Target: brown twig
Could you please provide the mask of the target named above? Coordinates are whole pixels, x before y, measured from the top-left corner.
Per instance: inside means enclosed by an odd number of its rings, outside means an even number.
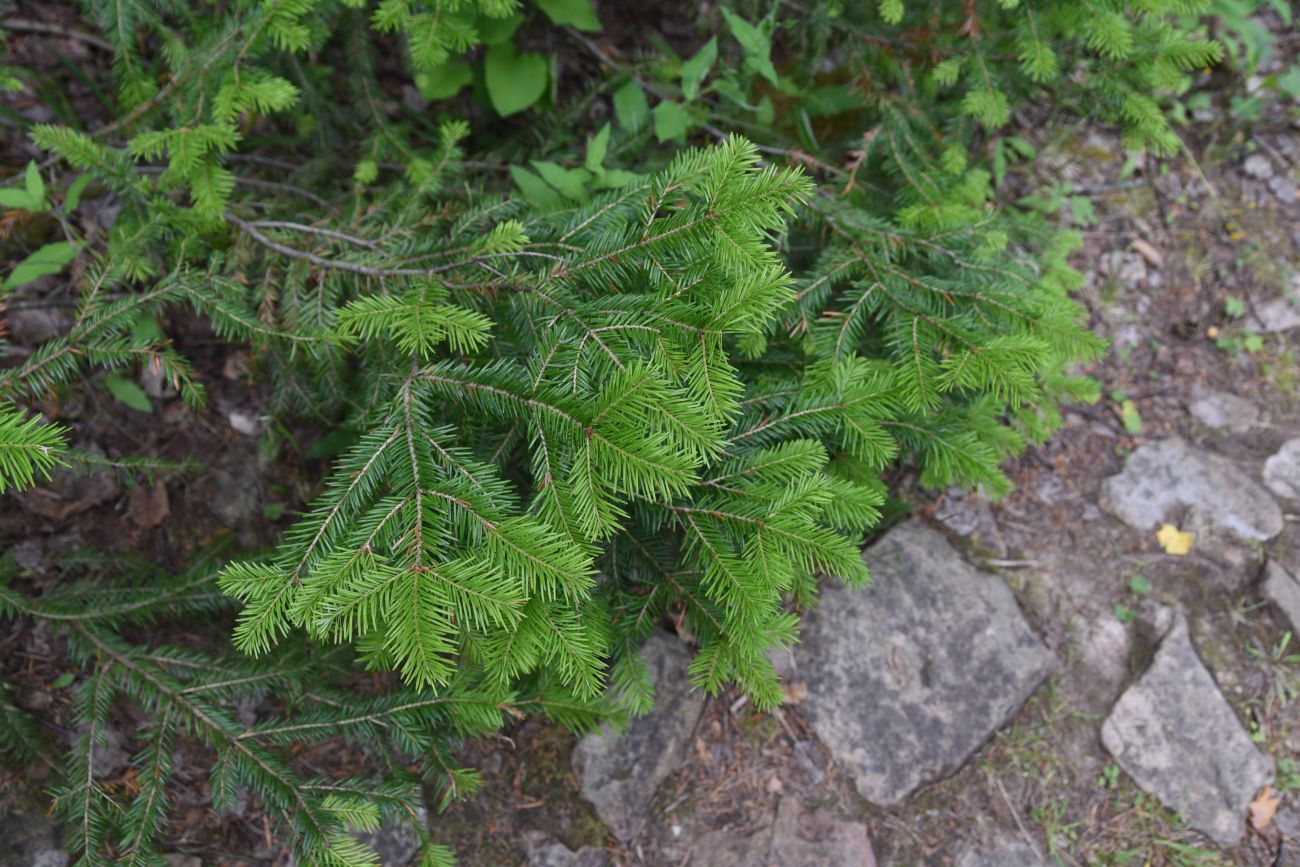
[[[8,18],[0,22],[0,26],[5,30],[55,36],[75,40],[97,49],[111,53],[115,50],[111,43],[96,35],[64,27],[60,25],[19,18]]]

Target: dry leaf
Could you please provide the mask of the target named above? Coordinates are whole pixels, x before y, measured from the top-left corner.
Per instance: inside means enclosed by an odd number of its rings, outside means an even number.
[[[1158,269],[1162,267],[1163,263],[1163,256],[1155,247],[1146,241],[1141,239],[1134,239],[1131,245],[1134,250],[1139,253],[1146,262],[1151,266]]]
[[[153,486],[137,485],[131,491],[128,504],[128,516],[137,525],[145,529],[151,529],[160,525],[170,515],[169,498],[165,485],[161,482],[157,482]]]
[[[783,693],[782,704],[799,704],[808,694],[808,687],[804,682],[796,681],[783,681],[781,685]]]
[[[1271,786],[1265,786],[1251,803],[1249,809],[1250,824],[1256,831],[1264,831],[1272,822],[1277,809],[1281,801],[1280,795],[1276,794]]]
[[[1186,555],[1192,548],[1194,539],[1193,534],[1178,529],[1175,525],[1167,523],[1162,525],[1155,536],[1167,554],[1179,556]]]

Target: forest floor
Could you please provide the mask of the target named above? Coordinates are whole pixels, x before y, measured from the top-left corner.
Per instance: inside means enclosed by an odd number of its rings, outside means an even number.
[[[1175,436],[1230,458],[1248,478],[1286,441],[1300,435],[1300,368],[1295,331],[1270,332],[1261,311],[1289,291],[1300,266],[1300,132],[1285,105],[1252,116],[1248,104],[1226,88],[1187,130],[1188,155],[1132,161],[1109,132],[1068,127],[1022,129],[1039,154],[1031,166],[1013,167],[1013,183],[1071,187],[1071,215],[1086,241],[1074,262],[1087,276],[1079,297],[1111,349],[1083,371],[1101,382],[1101,402],[1069,409],[1061,432],[1009,464],[1016,491],[995,504],[953,490],[906,493],[915,518],[944,530],[969,562],[1003,574],[1031,626],[1056,659],[1056,670],[1011,721],[954,774],[922,787],[899,805],[881,809],[865,801],[804,720],[797,694],[776,714],[757,713],[731,692],[707,701],[680,766],[659,786],[642,831],[631,842],[618,842],[583,798],[570,764],[575,738],[553,726],[526,720],[495,739],[465,746],[464,762],[481,768],[486,782],[476,797],[430,819],[436,836],[453,844],[466,865],[522,865],[528,831],[597,851],[610,863],[711,867],[695,846],[711,831],[742,836],[769,822],[776,801],[791,794],[864,827],[881,865],[951,865],[975,843],[1011,835],[1058,864],[1300,865],[1300,666],[1285,617],[1259,595],[1264,562],[1300,546],[1291,513],[1280,538],[1242,561],[1196,546],[1185,556],[1166,555],[1153,534],[1131,529],[1098,508],[1100,483],[1120,472],[1134,449]],[[175,338],[209,382],[210,410],[196,414],[171,401],[156,415],[121,412],[101,390],[82,389],[45,413],[82,419],[83,447],[109,454],[216,455],[208,465],[146,487],[109,475],[62,479],[46,490],[8,498],[0,512],[0,539],[38,585],[59,579],[53,561],[80,548],[134,555],[179,570],[196,552],[228,538],[244,549],[269,544],[312,492],[321,462],[271,463],[260,455],[252,426],[262,403],[239,351],[177,322]],[[1117,697],[1142,674],[1154,650],[1142,622],[1153,607],[1179,611],[1191,622],[1200,656],[1257,746],[1276,761],[1275,787],[1283,799],[1275,820],[1230,850],[1210,843],[1132,782],[1101,743],[1098,730]],[[167,840],[190,864],[285,864],[255,803],[231,815],[208,810],[204,750],[188,746],[173,796],[177,814]],[[26,623],[0,633],[0,672],[17,699],[53,732],[68,732],[71,696],[57,685],[71,666],[58,642]],[[20,354],[60,325],[75,299],[48,297],[37,303],[11,302],[0,314],[0,327]],[[41,769],[0,767],[0,810],[41,811],[47,781]],[[29,37],[16,44],[24,65],[49,66],[91,57],[96,47],[77,40]],[[1217,429],[1191,413],[1195,401],[1223,391],[1245,398],[1258,412],[1255,422]],[[87,79],[69,79],[70,111],[94,99]],[[124,786],[129,742],[107,758]],[[354,757],[326,743],[332,771]],[[6,169],[24,165],[27,153],[4,156]]]

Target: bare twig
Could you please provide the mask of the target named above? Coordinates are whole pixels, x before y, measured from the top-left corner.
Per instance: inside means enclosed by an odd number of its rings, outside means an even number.
[[[300,187],[294,185],[255,178],[236,176],[235,183],[239,185],[285,192],[295,193],[321,206],[333,214],[339,214],[338,209],[323,198]]]
[[[258,225],[265,226],[266,222],[250,222],[228,213],[223,216],[230,223],[236,226],[258,243],[288,257],[310,262],[323,268],[348,272],[376,278],[389,277],[425,277],[434,276],[472,265],[487,267],[485,263],[491,259],[517,257],[541,258],[561,263],[566,261],[561,257],[534,251],[515,251],[483,254],[461,261],[428,268],[389,267],[373,266],[345,260],[327,258],[274,241],[259,230]]]
[[[249,223],[260,228],[275,228],[288,229],[344,241],[352,244],[370,249],[377,249],[375,242],[339,231],[330,229],[312,226],[294,222],[270,220],[260,220]]]
[[[19,18],[9,18],[0,22],[0,27],[10,31],[31,33],[54,36],[75,40],[97,49],[111,53],[115,50],[111,43],[98,36],[88,33],[67,28],[60,25]]]

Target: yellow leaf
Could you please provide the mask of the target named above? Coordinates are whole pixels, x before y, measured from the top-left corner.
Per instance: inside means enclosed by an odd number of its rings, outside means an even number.
[[[1250,804],[1249,813],[1251,825],[1258,831],[1262,831],[1270,825],[1282,798],[1276,794],[1271,787],[1266,786]]]
[[[1186,555],[1192,548],[1194,539],[1193,534],[1179,530],[1175,525],[1167,523],[1162,525],[1156,536],[1166,553],[1179,556]]]

